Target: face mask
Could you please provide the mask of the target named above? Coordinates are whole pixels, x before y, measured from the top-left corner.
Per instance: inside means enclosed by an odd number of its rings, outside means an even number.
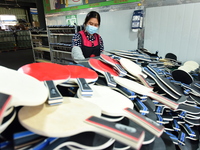
[[[86,31],[90,34],[92,34],[97,33],[98,29],[99,28],[94,26],[88,25],[86,27]]]

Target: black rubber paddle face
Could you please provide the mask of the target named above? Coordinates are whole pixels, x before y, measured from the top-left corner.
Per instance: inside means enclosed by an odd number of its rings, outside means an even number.
[[[165,56],[165,58],[174,59],[172,60],[177,60],[177,56],[175,54],[171,53],[167,53]]]
[[[185,71],[177,69],[177,70],[172,71],[172,73],[171,73],[174,80],[179,81],[186,84],[191,84],[193,81],[193,79],[191,75]]]

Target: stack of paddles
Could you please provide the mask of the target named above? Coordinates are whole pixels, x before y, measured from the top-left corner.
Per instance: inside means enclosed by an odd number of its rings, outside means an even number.
[[[199,110],[198,104],[190,97],[199,96],[198,90],[190,87],[186,87],[192,91],[193,95],[189,95],[185,93],[185,87],[177,85],[172,76],[168,69],[164,67],[161,69],[154,64],[150,63],[144,67],[140,66],[133,61],[119,56],[116,60],[109,60],[113,56],[109,57],[102,54],[100,60],[89,59],[90,66],[95,70],[101,72],[102,74],[106,74],[110,73],[110,75],[116,83],[111,85],[116,85],[116,88],[110,87],[113,89],[118,89],[120,92],[128,97],[132,95],[127,96],[129,92],[129,94],[134,93],[137,98],[134,97],[130,98],[133,102],[136,107],[137,111],[144,115],[148,116],[149,111],[148,108],[149,103],[147,103],[146,107],[144,102],[148,102],[152,103],[153,101],[153,111],[156,116],[155,118],[157,122],[165,126],[165,131],[174,143],[181,147],[186,143],[191,147],[191,143],[187,141],[189,139],[198,142],[199,136],[198,132],[198,128],[199,116],[198,118]],[[124,76],[120,74],[119,66],[115,66],[114,64],[118,64],[128,72]],[[180,127],[179,132],[173,128],[172,123],[177,122]],[[145,75],[149,77],[154,80],[155,84],[149,84],[148,80],[146,80]],[[196,87],[198,87],[197,81],[195,83]],[[130,74],[135,77],[130,78]],[[147,95],[147,98],[145,99],[144,95]],[[144,97],[141,100],[141,95]],[[105,70],[106,67],[110,69]],[[102,67],[100,71],[100,66]],[[102,84],[102,81],[99,82]],[[106,85],[106,82],[103,84]],[[108,83],[107,86],[110,86]],[[140,67],[140,69],[136,68]],[[122,90],[120,89],[125,88]],[[118,63],[115,62],[118,61]],[[139,71],[142,70],[142,72]]]
[[[156,85],[154,85],[154,91],[161,96],[157,97],[153,94],[146,89],[145,91],[148,91],[146,94],[147,95],[152,99],[155,104],[156,108],[155,112],[157,116],[157,121],[165,126],[166,126],[165,130],[172,140],[176,144],[180,146],[186,143],[191,147],[191,143],[186,140],[188,139],[193,140],[198,142],[199,136],[198,132],[199,120],[199,110],[198,103],[196,102],[199,96],[198,81],[191,83],[193,79],[190,74],[180,74],[180,73],[175,76],[175,72],[179,72],[176,70],[171,73],[166,71],[169,69],[160,69],[154,64],[149,64],[145,67],[143,67],[143,73],[147,74],[150,77],[155,81]],[[143,87],[136,86],[140,89],[136,89],[135,90],[136,85],[132,87],[135,83],[131,81],[127,82],[122,78],[114,77],[115,81],[119,84],[137,93],[144,94],[144,91],[140,91]],[[120,58],[119,61],[124,68],[130,73],[133,72],[133,67],[135,65],[133,61],[124,58]],[[172,125],[176,121],[180,127],[175,130]],[[149,87],[144,82],[140,82],[144,84],[143,85]],[[128,65],[124,62],[129,62],[130,65]],[[128,68],[132,68],[129,72]],[[189,82],[189,85],[185,84]],[[169,133],[170,130],[173,133]],[[178,77],[181,78],[179,81]],[[184,84],[184,79],[186,80]],[[194,100],[196,97],[196,101]]]
[[[93,85],[89,85],[86,83],[94,82],[98,77],[96,72],[88,68],[77,66],[62,65],[51,63],[33,63],[22,66],[17,71],[3,67],[1,67],[1,83],[7,85],[4,89],[1,90],[1,118],[3,119],[10,113],[12,107],[23,106],[19,111],[17,115],[20,123],[24,127],[29,131],[18,133],[14,133],[13,138],[14,148],[17,149],[21,148],[34,149],[59,149],[66,146],[69,149],[104,149],[116,146],[125,145],[127,148],[140,149],[142,145],[152,142],[156,135],[158,137],[163,133],[164,127],[156,123],[150,119],[143,116],[135,110],[132,102],[125,96],[113,90],[109,87]],[[64,97],[57,88],[58,83],[59,84],[69,85],[76,82],[78,86],[77,96],[81,98],[73,97]],[[121,117],[120,121],[127,118],[130,119],[130,123],[126,124],[111,118]],[[89,71],[94,75],[87,82],[87,77],[82,76]],[[8,141],[0,145],[5,147],[10,146]],[[9,75],[10,83],[6,83]],[[108,117],[102,117],[102,114],[108,115]],[[90,139],[90,142],[84,140],[82,137],[86,139]],[[148,126],[143,127],[146,123]],[[107,96],[103,96],[108,92]],[[82,71],[85,73],[81,75]],[[4,123],[0,126],[3,127]],[[147,136],[149,134],[152,136]]]
[[[176,145],[180,147],[184,146],[191,147],[191,141],[198,141],[199,137],[198,127],[200,123],[199,119],[200,115],[198,104],[200,98],[198,82],[187,84],[182,81],[175,79],[174,73],[169,72],[158,60],[153,58],[158,54],[152,54],[142,50],[130,51],[131,57],[124,57],[123,51],[116,51],[110,55],[101,54],[99,58],[91,58],[87,60],[88,65],[85,67],[78,64],[67,65],[63,65],[51,63],[33,63],[22,66],[16,71],[4,67],[0,67],[1,74],[0,83],[7,85],[0,92],[1,109],[0,114],[1,132],[9,126],[4,126],[5,118],[11,115],[14,119],[16,115],[15,107],[22,106],[17,115],[20,123],[27,130],[19,133],[13,133],[13,142],[7,141],[3,142],[0,146],[5,148],[11,145],[16,149],[24,148],[36,150],[61,149],[121,149],[125,150],[138,149],[155,149],[159,147],[162,149],[176,149]],[[10,124],[13,120],[6,119]],[[9,84],[6,79],[9,75]]]

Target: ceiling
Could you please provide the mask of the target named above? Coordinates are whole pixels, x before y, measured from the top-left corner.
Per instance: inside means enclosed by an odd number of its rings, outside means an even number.
[[[32,8],[36,7],[36,0],[0,0],[0,7],[34,7]]]

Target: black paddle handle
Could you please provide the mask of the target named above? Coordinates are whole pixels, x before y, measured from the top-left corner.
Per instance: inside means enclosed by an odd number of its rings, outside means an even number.
[[[52,105],[59,104],[62,102],[63,102],[63,98],[61,94],[55,85],[52,80],[47,80],[49,81],[45,81],[45,83],[49,91],[49,93],[48,102],[47,100],[48,104]]]
[[[93,92],[93,91],[88,84],[84,78],[78,78],[77,81],[78,84],[80,89],[81,89],[81,94],[85,96],[92,96]]]
[[[112,87],[116,87],[116,85],[117,85],[115,81],[109,72],[105,72],[105,76],[108,86]]]

